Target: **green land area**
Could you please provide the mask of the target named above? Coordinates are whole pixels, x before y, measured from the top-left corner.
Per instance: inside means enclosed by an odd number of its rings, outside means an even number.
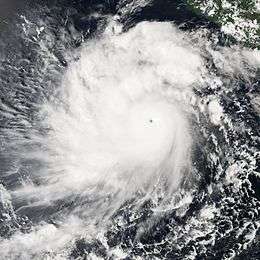
[[[187,0],[190,7],[196,12],[202,14],[206,16],[212,21],[220,25],[221,29],[225,34],[230,36],[234,41],[239,42],[243,44],[248,47],[260,49],[260,0]]]

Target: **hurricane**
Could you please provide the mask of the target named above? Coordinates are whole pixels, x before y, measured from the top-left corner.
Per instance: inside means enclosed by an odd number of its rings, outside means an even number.
[[[259,127],[259,84],[260,54],[259,49],[235,40],[216,23],[183,4],[158,1],[67,1],[24,3],[8,15],[0,14],[7,22],[0,27],[0,182],[0,259],[256,259],[259,255]]]

